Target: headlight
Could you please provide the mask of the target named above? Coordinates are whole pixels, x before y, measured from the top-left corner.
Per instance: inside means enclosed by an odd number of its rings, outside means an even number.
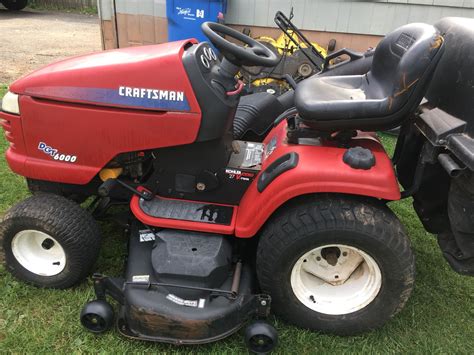
[[[10,92],[6,92],[8,93],[3,97],[2,104],[2,111],[10,113],[19,115],[20,114],[19,103],[19,96],[16,94]]]

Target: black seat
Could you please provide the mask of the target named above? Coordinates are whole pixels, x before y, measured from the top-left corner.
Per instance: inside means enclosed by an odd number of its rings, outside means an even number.
[[[443,39],[437,30],[431,25],[417,23],[403,26],[387,35],[378,45],[375,52],[371,69],[367,74],[361,75],[323,77],[314,76],[301,82],[296,89],[295,98],[295,105],[304,124],[314,129],[324,131],[357,130],[375,130],[392,128],[399,125],[409,113],[414,111],[422,99],[434,71],[443,51]]]

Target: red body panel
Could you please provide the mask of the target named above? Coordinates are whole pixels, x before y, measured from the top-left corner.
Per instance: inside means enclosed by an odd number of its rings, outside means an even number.
[[[49,101],[36,100],[24,95],[20,103],[22,112],[21,121],[26,148],[23,169],[19,170],[13,162],[13,151],[11,147],[7,152],[7,158],[14,172],[30,178],[74,184],[86,184],[115,156],[119,153],[192,143],[195,139],[199,126],[200,114],[172,112],[154,112],[134,110],[127,111],[109,108],[56,103]],[[73,163],[55,161],[53,157],[38,148],[39,142],[44,142],[63,154],[76,156],[77,160]]]
[[[8,121],[7,138],[16,143],[7,150],[7,161],[15,173],[31,178],[73,184],[86,184],[112,159],[120,153],[193,143],[199,131],[201,119],[200,109],[182,63],[184,47],[188,40],[160,45],[122,49],[73,58],[47,66],[17,81],[10,87],[10,91],[21,94],[20,101],[21,117],[0,113],[0,117]],[[183,101],[153,100],[120,96],[121,87],[146,88],[170,93],[171,91],[183,93]],[[47,153],[53,150],[64,157],[76,157],[71,161],[60,161]],[[151,90],[146,96],[154,95]]]
[[[235,236],[245,238],[254,236],[275,210],[287,201],[295,197],[306,194],[326,192],[368,196],[388,200],[400,200],[400,192],[393,168],[390,160],[379,141],[368,134],[360,134],[350,145],[368,148],[375,154],[376,165],[369,170],[352,169],[341,160],[346,149],[328,146],[291,145],[286,143],[286,120],[270,132],[265,141],[267,145],[272,138],[277,138],[277,147],[264,162],[262,171],[276,159],[290,152],[296,152],[299,156],[299,162],[297,167],[280,175],[260,194],[257,189],[258,176],[246,192],[239,206],[235,230]]]
[[[10,145],[7,151],[7,161],[12,171],[17,172],[24,171],[24,166],[26,158],[27,158],[25,145],[22,132],[22,122],[19,116],[10,114],[0,111],[0,124],[3,128],[6,138]]]
[[[135,106],[140,109],[164,110],[159,108],[136,105],[129,102],[118,103],[107,96],[107,89],[117,93],[121,87],[153,89],[183,92],[189,105],[188,112],[201,113],[182,62],[184,48],[187,43],[197,43],[193,40],[187,40],[156,45],[135,47],[100,52],[71,58],[51,64],[28,75],[14,82],[10,87],[10,91],[18,94],[55,100],[73,102],[93,104],[103,106],[124,107],[129,108]],[[95,94],[86,90],[96,90]]]

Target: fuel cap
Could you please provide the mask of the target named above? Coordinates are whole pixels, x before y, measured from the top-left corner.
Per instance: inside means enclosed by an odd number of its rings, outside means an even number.
[[[371,151],[371,150],[365,148],[359,147],[354,147],[350,148],[344,153],[343,158],[344,163],[355,169],[360,169],[367,170],[374,166],[376,162],[375,157]]]

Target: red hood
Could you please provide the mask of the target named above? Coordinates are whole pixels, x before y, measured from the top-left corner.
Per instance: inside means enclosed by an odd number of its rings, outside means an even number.
[[[187,40],[156,45],[127,48],[107,51],[75,57],[51,64],[28,75],[14,82],[10,87],[10,91],[18,94],[60,101],[76,102],[107,106],[132,107],[145,109],[200,112],[182,62],[183,51],[186,44],[196,40]]]

